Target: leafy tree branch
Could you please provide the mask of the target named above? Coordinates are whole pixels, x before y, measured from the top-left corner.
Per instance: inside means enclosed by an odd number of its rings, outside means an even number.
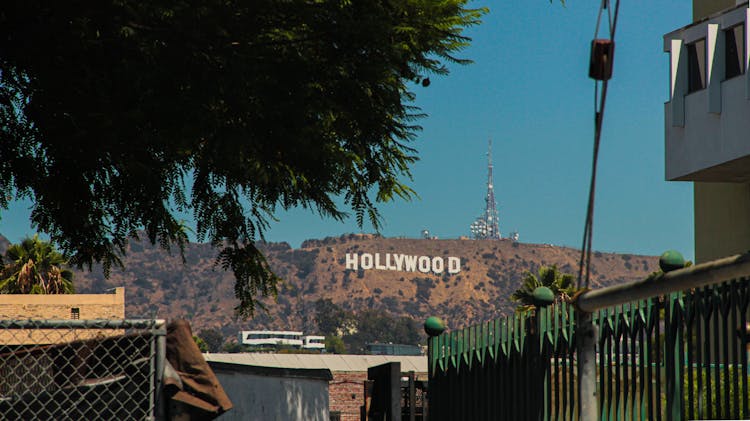
[[[142,229],[150,242],[182,251],[188,236],[176,212],[192,212],[198,241],[208,241],[220,250],[217,264],[236,275],[237,316],[252,317],[259,297],[276,295],[278,280],[255,245],[279,209],[305,207],[337,221],[352,213],[360,225],[368,221],[379,228],[378,203],[398,198],[409,200],[415,194],[405,183],[417,158],[411,145],[423,116],[412,104],[414,83],[432,74],[448,74],[448,65],[469,63],[456,55],[471,42],[463,30],[478,23],[486,10],[467,8],[467,0],[259,1],[178,0],[146,2],[123,0],[72,3],[10,0],[0,13],[0,174],[0,209],[17,197],[33,200],[31,220],[36,229],[49,235],[79,268],[101,263],[106,273],[122,263],[128,239],[138,239]],[[344,208],[335,203],[338,197],[344,197]]]

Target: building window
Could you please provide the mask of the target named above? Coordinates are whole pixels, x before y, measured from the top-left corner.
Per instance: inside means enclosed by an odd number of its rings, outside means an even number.
[[[80,312],[79,308],[71,308],[71,319],[77,320],[80,319]]]
[[[745,28],[742,24],[729,29],[724,32],[725,38],[725,79],[729,79],[740,75],[745,72],[745,50],[744,46],[745,32]]]
[[[688,93],[704,89],[706,84],[706,43],[704,38],[700,40],[687,45],[688,61]]]

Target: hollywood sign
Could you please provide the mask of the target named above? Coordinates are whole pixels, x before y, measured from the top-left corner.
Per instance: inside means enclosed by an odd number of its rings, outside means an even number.
[[[460,272],[461,268],[461,259],[458,257],[436,257],[409,255],[394,253],[364,253],[360,254],[352,253],[346,253],[346,269],[357,270],[361,269],[366,270],[376,269],[377,270],[386,270],[412,272],[432,273],[439,274],[445,272],[449,274],[455,274]]]

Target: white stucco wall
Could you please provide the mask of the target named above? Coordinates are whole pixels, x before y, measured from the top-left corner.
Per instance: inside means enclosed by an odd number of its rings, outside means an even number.
[[[222,421],[329,421],[329,406],[328,381],[324,380],[300,378],[296,377],[280,377],[257,375],[240,372],[232,372],[214,369],[219,381],[229,397],[234,408],[216,419]]]

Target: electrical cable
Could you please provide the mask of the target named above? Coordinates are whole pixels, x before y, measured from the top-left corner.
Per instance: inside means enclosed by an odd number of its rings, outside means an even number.
[[[608,86],[608,76],[600,80],[595,79],[594,100],[594,109],[595,125],[592,167],[592,172],[590,180],[589,193],[580,262],[577,285],[578,289],[589,287],[590,279],[590,269],[592,245],[595,193],[598,158]],[[599,11],[594,36],[594,40],[598,37],[602,15],[605,9],[607,9],[609,29],[609,40],[614,43],[616,29],[619,12],[620,0],[615,0],[614,13],[609,0],[602,0]],[[607,57],[611,62],[607,64],[612,66],[612,57]],[[601,83],[601,90],[598,88]]]

